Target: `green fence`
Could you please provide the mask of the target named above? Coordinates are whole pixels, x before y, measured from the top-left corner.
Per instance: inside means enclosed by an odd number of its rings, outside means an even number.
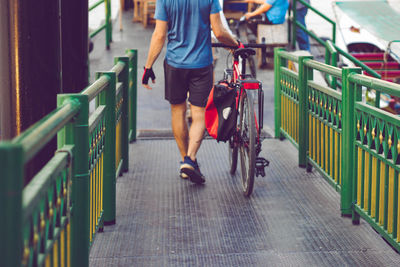
[[[91,33],[89,35],[90,38],[92,38],[102,31],[105,30],[106,38],[105,37],[106,44],[106,48],[109,49],[111,41],[112,41],[112,30],[111,9],[111,0],[100,0],[90,6],[89,7],[89,13],[93,10],[99,6],[104,3],[105,9],[105,22],[100,27],[96,29]]]
[[[353,149],[354,156],[353,157],[355,169],[353,176],[353,187],[352,201],[356,214],[360,215],[367,221],[393,245],[398,250],[400,250],[400,199],[399,195],[400,149],[400,118],[389,113],[365,104],[357,98],[351,98],[349,105],[353,107],[350,111],[353,115],[354,119],[350,129],[355,137],[351,139],[350,145]],[[391,83],[361,75],[351,75],[349,78],[349,87],[361,91],[361,86],[394,96],[400,97],[400,85]]]
[[[364,71],[368,73],[373,77],[380,79],[381,75],[376,72],[372,69],[359,60],[336,45],[336,23],[328,17],[321,12],[310,5],[303,0],[293,0],[293,6],[289,11],[294,15],[290,17],[289,23],[290,21],[289,34],[289,39],[293,48],[295,47],[296,37],[296,31],[297,27],[301,29],[308,35],[315,40],[321,45],[325,47],[325,63],[336,68],[339,60],[339,55],[341,55],[349,60],[354,64],[359,67]],[[319,37],[312,31],[308,30],[308,29],[298,22],[296,15],[296,7],[298,3],[302,4],[317,15],[319,16],[328,23],[332,25],[332,33],[331,40],[326,41]],[[336,90],[338,86],[338,79],[326,73],[325,76],[328,86]],[[377,108],[380,104],[380,92],[376,92],[375,103],[373,103]]]
[[[0,223],[0,266],[88,266],[90,245],[97,232],[102,229],[104,224],[115,224],[115,178],[128,168],[128,136],[131,126],[128,120],[137,114],[127,114],[131,105],[131,111],[136,111],[136,99],[132,97],[135,87],[136,78],[131,75],[136,73],[137,51],[129,50],[126,57],[115,58],[115,65],[110,72],[98,73],[96,81],[79,94],[60,94],[57,100],[58,108],[11,141],[0,143],[0,212],[4,219]],[[58,148],[55,154],[27,185],[23,188],[24,167],[27,162],[36,156],[38,152],[57,135]],[[89,105],[90,101],[96,101],[94,111],[89,114]]]
[[[399,194],[400,154],[400,118],[380,109],[362,102],[362,87],[400,97],[400,85],[363,75],[360,68],[337,68],[314,60],[309,56],[298,56],[280,49],[275,49],[275,136],[281,138],[286,137],[299,149],[299,165],[317,169],[322,175],[341,195],[341,215],[353,215],[353,223],[358,223],[360,215],[369,223],[394,247],[400,252],[400,198]],[[338,91],[315,81],[313,76],[315,71],[342,80],[342,92]],[[289,70],[290,62],[298,63],[298,73]]]

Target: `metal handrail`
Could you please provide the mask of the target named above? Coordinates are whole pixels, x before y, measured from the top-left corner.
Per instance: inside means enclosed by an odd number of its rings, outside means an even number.
[[[91,39],[103,30],[105,30],[106,36],[105,40],[106,42],[106,48],[109,49],[110,45],[111,40],[112,42],[112,32],[111,11],[111,5],[110,0],[100,0],[95,3],[91,5],[88,9],[89,12],[93,10],[97,7],[104,3],[105,5],[105,22],[100,27],[96,29],[91,33],[90,32],[89,36]]]
[[[22,145],[25,154],[24,161],[25,163],[35,156],[37,152],[45,146],[49,140],[56,136],[57,132],[67,124],[72,118],[75,114],[79,112],[80,103],[72,101],[68,101],[65,105],[58,109],[54,111],[48,116],[38,122],[33,126],[33,130],[28,134],[21,137],[17,137],[11,141],[14,143],[18,143]]]
[[[290,19],[295,22],[293,23],[295,26],[303,26],[298,22],[296,18],[296,11],[297,1],[299,2],[311,10],[324,19],[331,24],[332,24],[332,42],[335,43],[336,41],[336,23],[321,12],[313,7],[309,4],[302,0],[293,0],[293,7],[292,5],[293,13],[293,17]],[[296,46],[295,45],[296,35],[296,27],[293,27],[292,31],[292,47]],[[305,30],[310,36],[311,32],[306,29]],[[321,40],[319,37],[316,41]],[[304,30],[304,28],[302,27],[301,28]]]
[[[45,258],[52,256],[54,246],[62,239],[68,241],[61,257],[65,259],[60,264],[75,266],[88,266],[90,243],[97,232],[105,223],[112,224],[115,220],[115,178],[124,171],[128,171],[129,155],[128,146],[130,133],[133,141],[135,137],[136,122],[135,115],[137,102],[136,95],[137,50],[127,50],[127,56],[115,58],[115,65],[110,72],[97,73],[98,80],[79,94],[58,94],[57,99],[57,108],[11,141],[0,141],[0,208],[8,219],[1,224],[0,235],[1,255],[0,266],[21,266],[33,261],[33,265],[43,265]],[[24,188],[23,182],[24,178],[24,168],[29,160],[37,156],[39,151],[51,141],[56,135],[58,149],[56,153]],[[32,257],[38,242],[45,242],[45,252],[36,257]],[[97,109],[89,115],[89,102],[94,99],[98,100]],[[119,136],[116,136],[116,111],[119,116]],[[118,170],[116,173],[116,147],[118,143],[120,150],[118,157]],[[118,112],[116,108],[116,86],[119,92]],[[52,225],[56,220],[59,226],[46,228],[46,225]],[[31,234],[35,242],[29,242]],[[41,235],[48,230],[48,235]],[[86,207],[90,207],[89,214]]]

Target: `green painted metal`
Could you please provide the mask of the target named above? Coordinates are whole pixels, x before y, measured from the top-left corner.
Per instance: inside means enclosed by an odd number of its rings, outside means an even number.
[[[71,194],[73,209],[72,211],[73,215],[71,219],[71,241],[73,245],[71,247],[71,266],[89,266],[89,233],[90,195],[90,176],[88,168],[89,156],[89,99],[87,95],[81,94],[60,94],[57,99],[58,104],[62,105],[67,101],[79,102],[80,106],[80,111],[72,122],[65,126],[64,135],[64,140],[59,140],[58,144],[73,145],[75,148],[73,160],[73,168],[74,176],[72,179],[72,194]]]
[[[360,208],[356,206],[354,208],[357,213],[358,214],[368,223],[382,236],[388,241],[390,245],[394,247],[397,251],[400,251],[400,243],[395,240],[391,234],[390,234],[385,230],[378,226],[374,219],[370,217],[370,215]]]
[[[68,246],[68,229],[71,217],[70,208],[71,208],[70,193],[71,189],[70,180],[73,175],[71,162],[74,146],[65,146],[60,149],[55,154],[42,169],[23,190],[23,242],[24,246],[22,260],[22,265],[29,266],[43,266],[46,258],[50,260],[56,260],[61,266],[61,259],[64,258],[64,267],[72,260],[68,256],[66,247]],[[64,250],[56,254],[58,255],[53,254],[56,244],[58,249],[64,245]]]
[[[15,143],[20,143],[24,150],[24,163],[32,159],[35,154],[47,144],[68,121],[78,112],[79,108],[79,103],[69,102],[64,105],[51,113],[34,125],[32,130],[27,134],[17,138],[12,141]]]
[[[106,16],[105,18],[106,22],[106,48],[108,49],[110,48],[110,44],[112,41],[112,28],[111,11],[111,0],[105,0]]]
[[[329,40],[327,40],[326,43],[325,60],[325,64],[337,67],[338,57],[338,53],[333,43]],[[330,87],[334,89],[338,88],[337,87],[337,78],[335,77],[331,77],[330,75],[326,75],[326,80],[327,80]]]
[[[92,133],[95,129],[101,122],[100,121],[104,118],[105,114],[106,107],[102,105],[98,107],[97,107],[95,111],[93,112],[89,118],[89,132]]]
[[[313,56],[299,56],[299,71],[298,75],[299,81],[298,85],[299,93],[299,119],[298,123],[299,127],[299,156],[298,154],[299,160],[299,167],[306,167],[307,165],[308,136],[307,132],[308,130],[308,114],[307,110],[308,92],[308,88],[307,84],[308,80],[313,78],[312,75],[308,69],[304,67],[305,61],[313,59]]]
[[[110,48],[110,44],[112,41],[112,30],[111,9],[111,1],[109,0],[99,0],[88,8],[89,13],[97,7],[104,3],[105,9],[105,23],[88,35],[91,39],[102,31],[105,30],[106,39],[106,48],[108,49]]]
[[[291,28],[292,32],[292,38],[291,42],[293,48],[295,43],[296,37],[296,27],[300,27],[301,28],[309,35],[318,41],[318,40],[322,40],[319,38],[314,38],[316,35],[311,32],[304,27],[297,21],[296,14],[296,8],[297,2],[301,3],[309,9],[332,25],[332,42],[335,43],[336,41],[336,23],[328,17],[318,10],[306,2],[302,0],[293,0],[292,12],[293,14],[294,22]]]
[[[318,83],[311,80],[310,79],[307,83],[307,85],[311,87],[316,89],[321,92],[336,99],[341,100],[342,94],[336,91],[332,91],[331,89],[333,89],[324,85],[318,84]]]
[[[296,15],[296,3],[297,1],[301,3],[330,23],[332,24],[332,41],[330,40],[325,41],[318,37],[314,32],[310,31],[302,25],[295,19],[295,23],[292,22],[293,26],[291,27],[292,33],[292,38],[291,42],[293,49],[295,44],[296,34],[296,27],[299,27],[311,37],[323,46],[325,46],[326,51],[325,54],[325,63],[335,67],[337,66],[338,54],[339,54],[345,57],[355,64],[355,65],[360,67],[374,77],[381,78],[381,76],[376,72],[362,62],[339,47],[335,44],[336,36],[336,23],[323,14],[307,3],[302,0],[294,0],[292,10],[294,19]],[[335,88],[338,86],[336,77],[332,77],[328,74],[326,74],[327,81],[331,88]],[[380,94],[381,93],[377,92],[375,100],[375,106],[379,108],[380,100]]]
[[[122,171],[127,173],[129,166],[129,148],[128,150],[129,142],[129,81],[130,83],[129,74],[129,57],[119,57],[115,59],[115,64],[122,63],[124,67],[121,71],[118,78],[119,82],[122,82],[123,88],[122,96],[123,100],[121,110],[122,108],[122,137],[121,135],[122,141],[121,140],[122,147],[122,156],[123,160]]]
[[[107,29],[107,25],[106,24],[102,24],[101,26],[92,32],[90,33],[89,37],[92,38],[94,37],[102,31]],[[108,45],[108,44],[109,43],[105,44]]]
[[[374,77],[380,79],[381,77],[381,75],[379,74],[359,60],[350,54],[346,52],[336,45],[334,43],[333,45],[335,48],[340,54],[348,59],[355,64],[355,65],[360,67],[365,71]],[[380,91],[376,92],[375,105],[375,107],[379,107],[380,105]]]
[[[398,201],[399,197],[400,151],[400,119],[396,116],[373,106],[361,102],[362,87],[397,96],[400,96],[400,85],[394,84],[361,74],[361,68],[348,68],[340,69],[309,59],[299,60],[299,73],[307,73],[306,83],[304,83],[304,74],[300,75],[298,101],[300,107],[303,100],[302,90],[306,87],[308,92],[306,129],[302,128],[302,122],[297,125],[298,129],[293,130],[289,127],[294,125],[287,122],[288,114],[292,114],[290,103],[296,103],[297,96],[292,89],[295,85],[296,73],[287,69],[280,61],[296,56],[280,50],[275,50],[275,101],[279,106],[275,107],[275,118],[280,117],[275,123],[277,128],[276,133],[289,139],[301,153],[303,144],[302,131],[306,132],[307,140],[312,143],[306,145],[307,164],[313,166],[341,195],[341,201],[340,206],[342,215],[346,216],[351,215],[353,223],[359,223],[360,215],[369,223],[391,244],[399,251],[400,246],[398,241],[399,229],[398,223],[399,209]],[[314,69],[337,78],[341,78],[343,82],[341,92],[320,84],[311,79]],[[298,145],[291,134],[298,130],[300,135]],[[299,107],[299,122],[304,118],[303,109]],[[286,99],[284,106],[280,105],[281,99]]]
[[[299,115],[297,111],[299,104],[299,98],[298,87],[299,79],[297,74],[290,70],[285,67],[280,67],[280,84],[281,106],[283,105],[287,113],[283,117],[281,113],[281,134],[287,138],[297,146],[299,141],[298,138],[298,130],[297,128]],[[285,66],[289,62],[284,62]]]
[[[292,31],[291,46],[294,50],[296,42],[296,38],[297,32],[296,34],[297,19],[297,1],[299,0],[293,0],[292,3],[292,8],[291,12],[293,15],[291,26]],[[292,26],[293,24],[296,25],[296,26]],[[290,38],[290,33],[289,36]],[[293,22],[294,20],[294,24]]]
[[[350,76],[350,81],[366,87],[371,88],[380,92],[389,94],[395,96],[400,97],[400,85],[398,84],[392,83],[382,80],[370,77],[363,75],[355,75],[351,77]]]
[[[341,79],[342,73],[341,69],[333,66],[327,65],[317,61],[313,60],[309,60],[304,64],[308,67],[312,68],[330,75],[334,76]]]
[[[105,138],[107,125],[105,123],[106,109],[107,107],[103,105],[99,105],[89,118],[89,158],[90,188],[90,244],[92,244],[95,235],[102,226],[103,228],[103,208],[102,210],[103,203],[101,200],[103,197],[102,192],[103,188],[102,184],[101,175],[103,163],[101,160],[105,150]]]
[[[89,101],[91,101],[97,97],[102,91],[106,90],[107,86],[108,86],[109,80],[106,76],[102,76],[97,79],[96,80],[93,84],[89,86],[80,93],[87,95],[88,95]]]
[[[283,50],[282,48],[275,48],[274,51],[274,70],[275,74],[274,79],[274,110],[275,132],[275,138],[281,138],[281,88],[281,84],[280,69],[282,65],[282,61],[280,51],[284,51]]]
[[[333,89],[323,85],[321,85],[313,81],[307,81],[308,89],[309,93],[308,98],[308,109],[307,111],[312,120],[308,122],[308,128],[312,130],[308,134],[308,138],[311,143],[309,146],[308,160],[336,190],[340,191],[341,183],[339,173],[340,165],[337,164],[340,158],[341,112],[341,93]],[[313,69],[309,68],[310,75],[312,75]]]
[[[104,183],[103,199],[104,217],[104,221],[105,225],[115,224],[116,202],[116,185],[115,172],[116,168],[115,159],[115,152],[116,132],[115,134],[116,124],[115,112],[116,102],[116,72],[100,72],[96,74],[97,79],[105,75],[109,81],[107,89],[99,95],[99,105],[106,105],[106,116],[105,120],[106,128],[105,151],[104,158],[104,177],[103,175]]]
[[[278,50],[275,51],[279,51],[279,54],[280,58],[292,61],[296,63],[298,63],[299,59],[297,58],[299,57],[294,54],[290,52],[288,52],[282,48],[274,48]],[[287,66],[284,64],[283,64],[283,65]]]
[[[22,241],[22,235],[21,231],[22,223],[22,213],[20,212],[22,208],[22,197],[23,179],[24,175],[23,170],[23,147],[19,144],[12,144],[8,142],[4,142],[0,144],[0,169],[2,170],[0,173],[0,213],[6,216],[0,221],[0,266],[21,266]]]
[[[138,50],[130,50],[125,51],[130,59],[129,62],[129,100],[130,98],[129,105],[129,141],[131,142],[136,141],[137,133],[136,134],[137,116],[137,85],[138,63]]]
[[[100,0],[90,6],[88,10],[91,11],[97,7],[98,6],[105,2],[104,0]]]
[[[342,215],[348,215],[352,214],[353,177],[354,177],[354,160],[355,156],[354,151],[355,143],[354,145],[355,137],[355,114],[354,112],[355,102],[361,100],[361,87],[355,85],[349,81],[349,76],[353,73],[361,73],[361,68],[343,68],[342,77],[342,92],[343,114],[342,125],[343,133],[342,131],[343,139],[343,148],[342,165],[342,172],[341,203],[341,211]]]
[[[115,223],[115,128],[116,88],[117,76],[115,72],[98,74],[99,78],[79,94],[62,94],[57,97],[57,108],[10,142],[0,142],[0,214],[6,214],[7,219],[0,222],[0,266],[19,266],[26,263],[30,266],[43,265],[47,258],[52,262],[57,259],[61,266],[61,256],[55,259],[52,250],[55,245],[67,247],[65,234],[67,225],[71,225],[71,241],[69,245],[71,252],[70,266],[88,266],[90,239],[90,199],[94,197],[90,193],[90,172],[89,167],[99,163],[90,152],[90,140],[96,140],[98,144],[93,148],[97,154],[102,153],[104,142],[104,203],[104,213],[100,213],[96,223],[96,231],[103,226],[103,219],[107,218],[106,223]],[[124,158],[121,162],[121,167],[130,160],[126,156],[128,145],[128,107],[132,105],[128,90],[131,86],[132,67],[132,53],[128,53],[128,57],[119,57],[113,70],[119,73],[119,80],[122,82],[120,92],[126,100],[121,106],[121,116],[124,120],[123,139]],[[58,150],[27,186],[23,189],[24,164],[31,159],[37,157],[37,153],[57,134]],[[96,110],[89,116],[89,102],[99,98]],[[99,203],[97,198],[92,206],[98,215]],[[103,130],[107,131],[105,142],[101,138]],[[63,265],[67,266],[68,260],[65,256]],[[98,194],[99,187],[97,184],[96,189]],[[98,173],[94,177],[99,178]],[[32,237],[34,242],[29,241]]]

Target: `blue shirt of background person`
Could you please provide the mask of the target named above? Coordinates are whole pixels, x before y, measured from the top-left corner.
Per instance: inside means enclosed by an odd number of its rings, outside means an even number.
[[[285,22],[285,16],[289,5],[288,0],[267,0],[265,1],[268,5],[269,3],[272,7],[266,12],[266,15],[269,21],[273,24],[281,24]]]
[[[218,0],[202,0],[198,1],[188,0],[157,0],[155,14],[155,19],[168,22],[168,31],[167,35],[168,39],[167,50],[165,59],[168,64],[176,68],[192,69],[205,67],[211,65],[213,60],[212,56],[211,41],[210,14],[220,13],[221,8]],[[179,16],[171,10],[180,10]]]
[[[288,9],[289,4],[288,0],[244,0],[244,2],[250,3],[254,3],[259,5],[254,11],[246,13],[244,16],[248,19],[261,15],[264,13],[266,16],[266,24],[281,24],[285,22],[285,16]]]

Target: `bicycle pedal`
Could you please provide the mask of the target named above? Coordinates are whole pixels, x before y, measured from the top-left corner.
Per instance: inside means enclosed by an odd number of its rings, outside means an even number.
[[[256,174],[257,178],[259,176],[265,177],[265,167],[269,166],[269,164],[270,162],[264,158],[260,157],[257,157],[256,160]]]

